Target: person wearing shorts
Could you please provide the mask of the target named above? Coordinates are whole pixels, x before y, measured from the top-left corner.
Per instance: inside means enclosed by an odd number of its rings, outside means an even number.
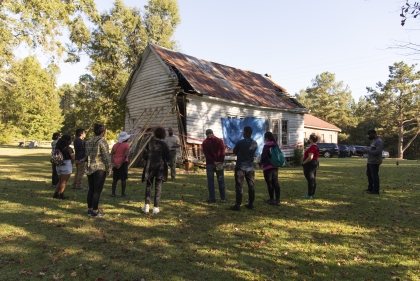
[[[114,197],[116,196],[116,187],[119,180],[121,181],[121,197],[128,196],[125,192],[126,186],[126,181],[128,177],[128,161],[130,149],[128,142],[127,142],[131,135],[130,135],[123,131],[117,137],[118,143],[113,146],[111,152],[111,158],[113,169],[113,173],[112,192],[111,196]]]
[[[64,192],[66,188],[67,183],[72,173],[72,166],[74,162],[74,153],[73,149],[69,146],[71,143],[71,135],[64,135],[57,141],[56,148],[60,150],[63,156],[63,164],[59,166],[56,166],[56,170],[58,175],[58,179],[59,181],[55,190],[53,197],[59,199],[63,200],[69,198],[64,196]]]

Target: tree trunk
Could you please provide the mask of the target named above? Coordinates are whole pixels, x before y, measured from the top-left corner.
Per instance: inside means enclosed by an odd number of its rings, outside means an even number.
[[[403,146],[404,128],[402,122],[399,122],[398,135],[397,153],[397,158],[399,159],[403,159]]]

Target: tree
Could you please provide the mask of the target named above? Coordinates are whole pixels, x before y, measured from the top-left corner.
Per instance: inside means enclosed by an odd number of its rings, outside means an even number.
[[[20,45],[25,44],[31,48],[35,48],[40,47],[44,50],[52,54],[59,55],[65,50],[60,40],[63,27],[67,27],[70,33],[70,38],[83,38],[87,39],[89,33],[82,16],[86,15],[91,21],[95,22],[99,19],[95,7],[94,0],[51,0],[47,1],[43,0],[2,0],[0,3],[1,7],[0,12],[0,32],[2,39],[0,42],[0,69],[6,65],[10,65],[14,59],[13,52]]]
[[[367,97],[374,107],[371,118],[375,118],[380,124],[383,129],[382,131],[384,135],[392,136],[393,135],[398,137],[397,150],[397,157],[402,159],[404,152],[418,136],[420,129],[420,90],[419,86],[420,76],[420,72],[415,70],[415,65],[410,66],[402,62],[398,62],[389,67],[389,78],[385,84],[378,82],[375,89],[371,88],[367,88],[370,94]],[[405,142],[404,136],[409,136],[409,140]]]
[[[171,39],[180,20],[178,12],[177,0],[149,0],[143,16],[137,8],[131,8],[127,6],[120,0],[116,0],[111,10],[101,15],[88,40],[83,37],[75,38],[74,45],[69,50],[69,62],[78,62],[80,52],[87,54],[91,61],[89,68],[92,74],[93,80],[89,82],[93,92],[97,94],[97,99],[90,109],[93,113],[99,114],[100,121],[106,124],[109,129],[114,131],[119,130],[123,127],[125,104],[119,101],[119,95],[135,66],[139,56],[150,42],[169,48],[174,47],[175,42]]]
[[[354,101],[351,95],[351,92],[347,85],[345,87],[342,81],[338,82],[335,81],[335,74],[325,72],[316,76],[316,78],[312,80],[312,87],[308,87],[304,90],[302,89],[299,94],[296,95],[297,100],[306,107],[311,110],[311,114],[323,120],[333,124],[341,128],[355,124],[352,115],[352,109],[354,106]]]
[[[420,14],[420,6],[419,2],[415,2],[412,4],[410,4],[408,0],[407,0],[405,4],[401,8],[401,12],[400,17],[402,18],[401,21],[401,25],[404,26],[407,19],[410,18],[417,18]]]
[[[34,139],[44,139],[49,137],[51,133],[60,129],[63,119],[59,105],[59,96],[55,88],[56,81],[55,77],[57,69],[54,64],[50,69],[42,69],[40,62],[33,56],[31,56],[12,64],[7,76],[7,80],[14,86],[3,86],[0,92],[1,116],[4,131],[15,131],[16,135]],[[0,134],[5,133],[0,130]]]

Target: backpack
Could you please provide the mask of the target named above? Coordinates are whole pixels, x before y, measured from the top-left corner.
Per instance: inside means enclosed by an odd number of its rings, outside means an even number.
[[[58,149],[54,149],[51,153],[51,157],[50,161],[53,165],[58,166],[62,166],[63,164],[63,156],[62,152]]]
[[[269,159],[270,162],[273,166],[278,167],[284,167],[286,164],[286,160],[284,155],[280,148],[277,145],[272,148],[270,148],[270,151],[271,155]]]

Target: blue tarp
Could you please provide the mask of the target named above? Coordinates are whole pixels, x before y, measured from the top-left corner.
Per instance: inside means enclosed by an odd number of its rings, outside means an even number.
[[[224,141],[226,146],[233,149],[235,145],[239,140],[243,139],[243,131],[244,127],[249,126],[253,128],[252,138],[258,143],[258,148],[255,156],[260,157],[264,144],[265,122],[265,118],[247,117],[243,119],[233,118],[221,118],[222,125],[222,129]]]

